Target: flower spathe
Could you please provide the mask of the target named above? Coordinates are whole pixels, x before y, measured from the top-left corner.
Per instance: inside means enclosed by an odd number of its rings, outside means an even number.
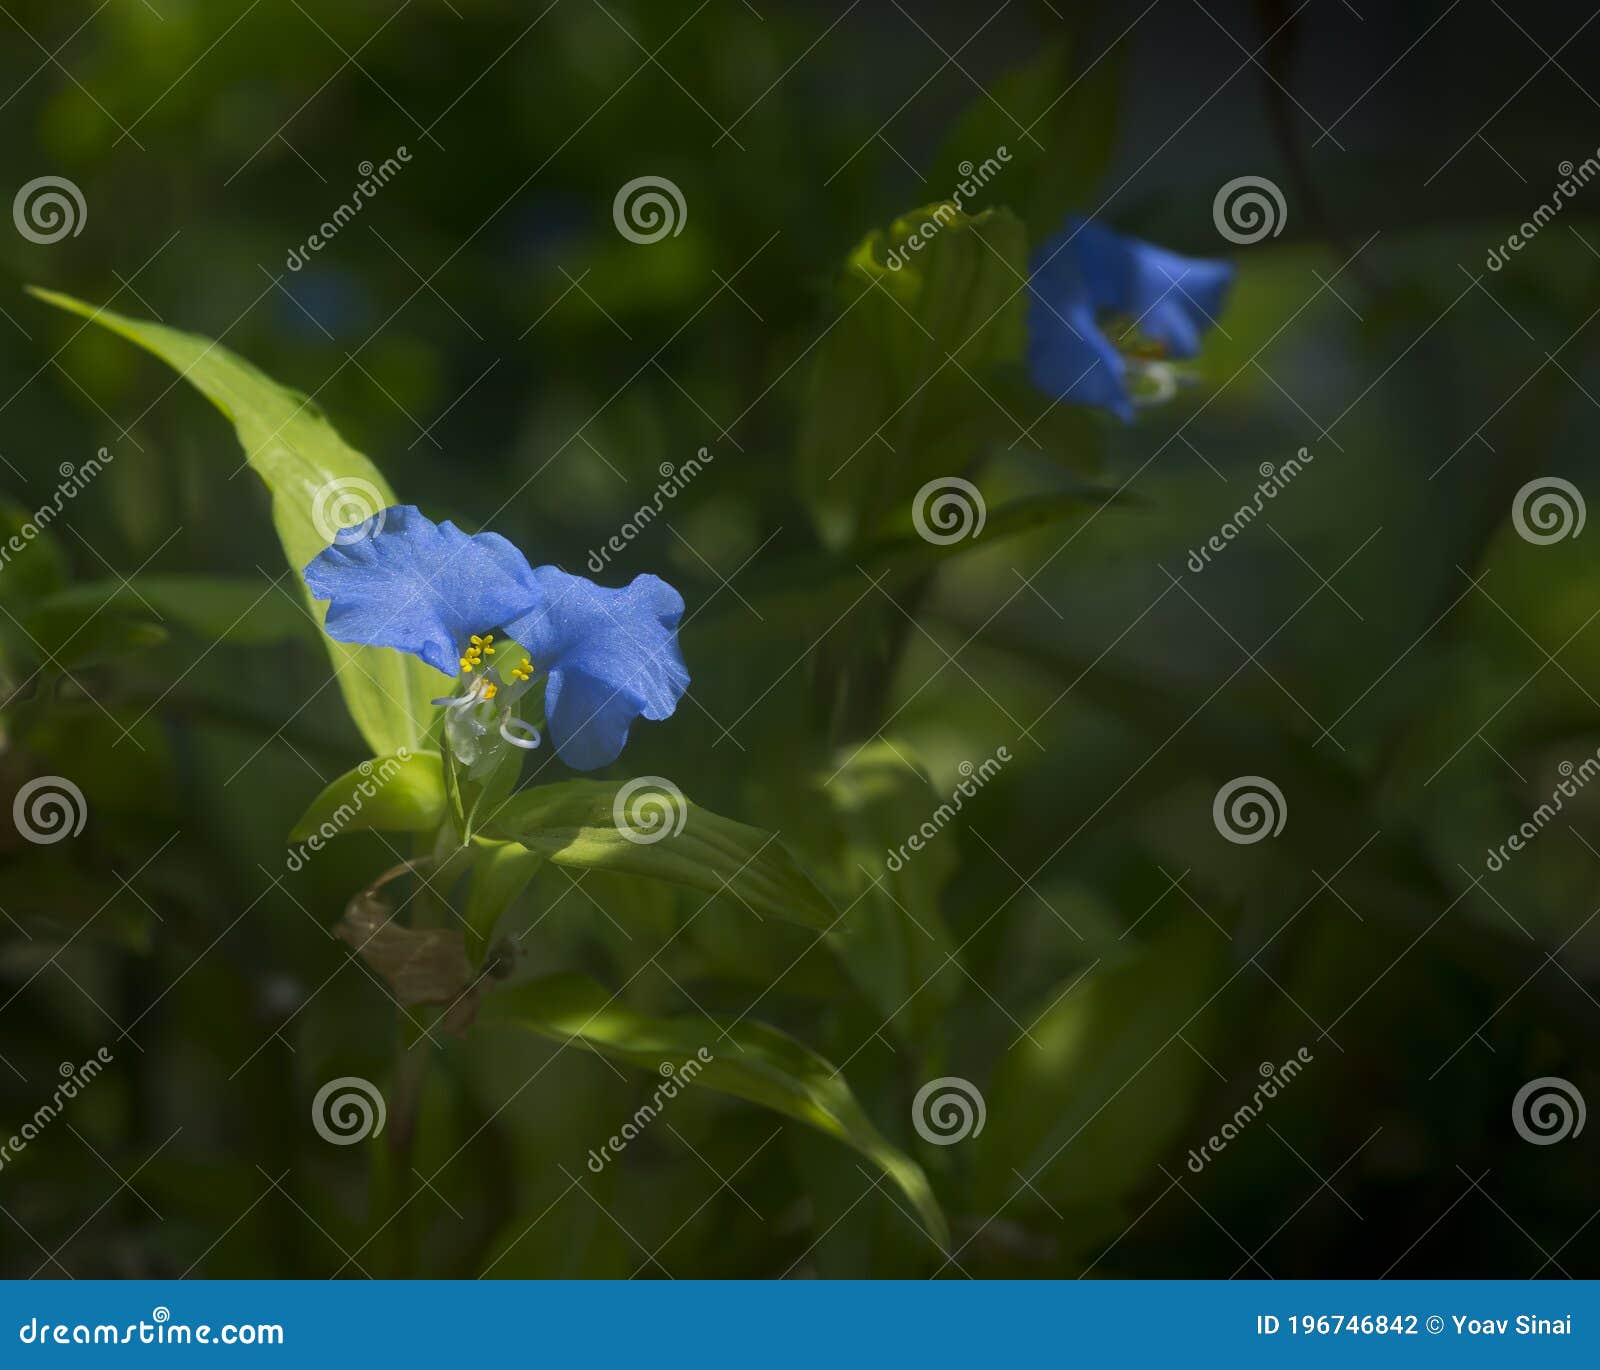
[[[345,530],[304,569],[313,597],[330,602],[324,628],[335,641],[403,650],[462,683],[462,693],[447,702],[452,743],[464,722],[486,705],[501,713],[501,727],[519,728],[524,747],[539,734],[508,713],[519,697],[545,676],[545,715],[557,754],[572,768],[587,770],[607,765],[621,753],[635,717],[657,721],[670,717],[690,680],[676,638],[684,600],[655,575],[640,575],[624,588],[608,589],[549,565],[534,568],[514,545],[495,533],[465,534],[448,521],[435,524],[412,506],[395,506]],[[527,649],[528,661],[499,672],[492,655],[510,642]]]
[[[1043,244],[1035,254],[1028,318],[1028,365],[1033,384],[1057,399],[1106,408],[1128,422],[1138,401],[1137,382],[1153,386],[1159,398],[1170,396],[1177,382],[1166,358],[1189,359],[1199,354],[1201,336],[1222,313],[1236,270],[1228,261],[1188,258],[1073,215],[1060,233]]]

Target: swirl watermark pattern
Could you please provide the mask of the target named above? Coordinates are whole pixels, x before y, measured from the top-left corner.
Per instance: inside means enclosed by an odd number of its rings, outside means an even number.
[[[934,1145],[948,1146],[981,1134],[986,1122],[986,1104],[977,1086],[962,1077],[946,1076],[929,1081],[919,1089],[913,1099],[912,1118],[914,1128],[922,1139]]]
[[[22,838],[39,845],[49,845],[81,833],[87,820],[87,803],[80,789],[71,781],[62,776],[46,775],[27,782],[16,794],[12,808],[14,825]]]
[[[1575,1085],[1561,1077],[1541,1077],[1530,1081],[1517,1092],[1511,1107],[1513,1126],[1524,1141],[1541,1146],[1551,1145],[1581,1134],[1586,1120],[1585,1100]]]
[[[937,545],[948,545],[970,538],[975,539],[981,534],[986,521],[986,505],[981,493],[972,482],[960,477],[951,476],[932,479],[919,489],[913,501],[912,520],[918,535],[928,542]]]
[[[674,783],[662,777],[642,776],[628,782],[617,791],[612,808],[613,823],[620,836],[635,844],[648,845],[682,833],[688,818],[688,800]]]
[[[1287,816],[1287,805],[1281,789],[1269,779],[1255,774],[1236,777],[1218,790],[1213,803],[1212,816],[1217,831],[1228,841],[1241,845],[1253,844],[1283,831]]]
[[[42,245],[56,243],[68,236],[78,237],[86,223],[87,209],[85,198],[77,185],[65,177],[45,175],[29,181],[19,188],[13,200],[13,218],[16,229],[28,241]]]
[[[1520,488],[1513,499],[1512,521],[1517,533],[1525,540],[1536,545],[1546,545],[1580,535],[1586,522],[1586,504],[1580,491],[1571,482],[1559,477],[1549,476],[1534,479]]]
[[[318,1135],[333,1145],[348,1146],[381,1134],[386,1122],[386,1107],[382,1094],[372,1082],[362,1077],[337,1077],[322,1086],[315,1095],[312,1106],[312,1123]]]
[[[1270,179],[1254,175],[1243,175],[1227,182],[1216,192],[1212,208],[1214,225],[1221,236],[1236,245],[1249,245],[1280,234],[1286,221],[1287,209],[1285,198],[1280,188]]]
[[[687,221],[687,203],[680,188],[670,179],[654,175],[644,175],[627,182],[615,194],[612,211],[614,224],[623,237],[634,243],[644,245],[658,242],[670,235],[676,238],[682,231]]]
[[[311,517],[318,534],[328,543],[350,544],[372,537],[383,529],[388,502],[374,483],[360,477],[344,477],[328,482],[319,488],[313,500]]]

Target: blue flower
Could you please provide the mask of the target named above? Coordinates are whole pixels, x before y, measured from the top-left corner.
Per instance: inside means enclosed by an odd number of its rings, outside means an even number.
[[[1034,384],[1055,398],[1106,408],[1128,422],[1133,416],[1136,382],[1154,383],[1159,399],[1172,394],[1176,376],[1164,358],[1188,359],[1198,354],[1201,336],[1221,313],[1236,270],[1229,262],[1184,257],[1073,215],[1059,235],[1040,246],[1032,265],[1032,291],[1028,319],[1028,366]]]
[[[535,569],[512,544],[495,533],[465,534],[448,521],[436,525],[413,507],[396,505],[341,533],[303,572],[314,598],[330,601],[324,628],[336,641],[391,648],[412,654],[448,676],[459,677],[463,692],[445,701],[452,744],[489,734],[479,715],[499,715],[501,738],[518,746],[537,745],[537,733],[510,715],[511,705],[545,675],[545,713],[558,754],[567,764],[583,771],[607,765],[621,753],[634,718],[669,718],[690,681],[676,638],[684,601],[674,589],[653,575],[641,575],[625,588],[608,589],[549,565]],[[492,662],[496,629],[528,652],[529,658],[503,677]]]

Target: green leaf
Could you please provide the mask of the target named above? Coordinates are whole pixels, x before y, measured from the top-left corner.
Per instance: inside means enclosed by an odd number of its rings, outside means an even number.
[[[480,1017],[510,1021],[559,1043],[574,1042],[609,1058],[656,1074],[665,1066],[677,1068],[681,1079],[692,1075],[693,1083],[762,1105],[834,1137],[866,1156],[897,1184],[911,1202],[928,1233],[943,1248],[948,1246],[948,1226],[923,1172],[915,1162],[884,1139],[866,1115],[839,1071],[829,1062],[775,1028],[755,1022],[709,1019],[703,1015],[680,1019],[648,1018],[622,1005],[600,985],[578,974],[556,974],[486,997]],[[684,1070],[686,1062],[701,1066],[696,1072]]]
[[[788,641],[799,635],[821,633],[880,579],[888,594],[947,561],[984,550],[1005,540],[1088,515],[1108,505],[1137,507],[1144,501],[1138,496],[1067,476],[1058,491],[1026,496],[987,510],[981,534],[949,543],[933,543],[915,534],[887,537],[854,555],[800,553],[751,570],[741,582],[741,595],[761,612],[762,622],[752,622],[749,610],[737,601],[712,601],[685,631],[686,640],[693,642],[733,632],[747,649],[753,639],[766,635]]]
[[[1125,961],[1093,969],[1049,991],[1041,1008],[1023,1014],[1030,1035],[1012,1047],[988,1089],[989,1116],[1004,1124],[987,1128],[980,1141],[979,1172],[981,1205],[998,1205],[1020,1189],[1019,1172],[1054,1204],[1110,1205],[1149,1182],[1159,1160],[1187,1125],[1189,1107],[1209,1072],[1199,1055],[1212,1045],[1216,1023],[1201,1012],[1227,976],[1227,940],[1202,914],[1192,911]]]
[[[37,298],[84,317],[137,344],[172,366],[231,420],[249,462],[271,490],[274,523],[301,596],[319,625],[325,613],[300,580],[300,572],[330,542],[328,531],[317,528],[340,506],[339,491],[347,491],[352,502],[375,510],[398,502],[381,473],[365,456],[346,445],[310,398],[272,381],[247,362],[208,339],[160,325],[133,320],[52,291],[29,288]],[[439,686],[432,670],[410,656],[387,649],[349,646],[327,641],[336,676],[353,719],[376,755],[418,748],[434,715],[428,701]]]
[[[467,950],[475,962],[481,959],[500,917],[527,885],[544,861],[544,855],[515,842],[497,842],[479,838],[472,843],[475,854],[465,914]]]
[[[485,835],[516,841],[559,865],[614,871],[685,885],[713,895],[727,893],[760,917],[773,916],[824,931],[837,921],[832,905],[771,833],[722,817],[695,804],[657,777],[646,777],[652,783],[581,780],[528,789],[507,800],[484,829]]]
[[[947,205],[928,205],[867,236],[853,252],[844,276],[842,314],[827,334],[813,364],[796,452],[798,476],[826,542],[835,548],[874,536],[884,515],[903,509],[927,480],[963,473],[992,443],[1016,439],[1021,429],[987,393],[983,378],[992,368],[1021,362],[1025,340],[1027,241],[1021,222],[1003,208],[969,216]]]
[[[297,604],[266,580],[197,575],[145,575],[128,579],[84,582],[51,594],[37,606],[42,613],[69,612],[91,615],[105,609],[140,612],[176,622],[205,638],[252,646],[268,645],[306,633],[314,625]]]
[[[888,1030],[922,1046],[936,1039],[936,1028],[966,980],[952,954],[955,949],[939,909],[940,894],[956,867],[960,837],[953,831],[889,866],[889,856],[951,800],[935,791],[914,746],[902,738],[885,738],[846,748],[829,762],[827,770],[798,785],[790,778],[773,785],[764,798],[782,809],[784,829],[813,861],[819,879],[838,907],[850,909],[849,923],[828,938],[846,968],[888,1023]]]
[[[954,190],[977,169],[983,184],[979,195],[966,203],[1006,203],[1018,212],[1039,239],[1057,232],[1068,209],[1086,203],[1108,167],[1118,134],[1125,42],[1072,61],[1070,44],[1058,41],[1045,44],[1032,59],[991,81],[956,122],[929,176],[928,184]],[[1010,156],[996,169],[994,163],[1002,146]]]
[[[78,611],[61,611],[37,608],[24,618],[25,630],[18,642],[16,634],[11,635],[13,653],[20,659],[35,659],[44,671],[75,671],[84,667],[118,661],[167,642],[170,636],[161,625],[115,613],[93,615]],[[2,627],[9,630],[13,625],[7,621]],[[49,649],[48,659],[40,648]]]
[[[0,575],[0,604],[12,610],[34,602],[64,585],[68,578],[68,562],[60,543],[40,521],[35,512],[5,496],[0,496]]]
[[[441,755],[432,751],[405,751],[364,761],[329,784],[307,809],[290,833],[290,841],[301,842],[317,832],[329,838],[343,831],[370,830],[432,832],[444,819],[446,802]]]

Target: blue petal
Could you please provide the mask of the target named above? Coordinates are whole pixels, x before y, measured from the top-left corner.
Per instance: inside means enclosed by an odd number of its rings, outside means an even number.
[[[670,717],[690,681],[676,637],[684,606],[680,594],[654,575],[640,575],[622,589],[605,588],[547,565],[532,572],[542,594],[540,602],[523,617],[504,623],[509,636],[528,650],[536,667],[549,672],[545,698],[546,716],[557,754],[574,769],[591,770],[611,763],[624,748],[632,721],[638,716],[657,721]]]
[[[1097,224],[1075,217],[1069,219],[1064,233],[1045,248],[1050,252],[1061,246],[1067,272],[1075,268],[1095,310],[1125,315],[1136,322],[1141,333],[1164,344],[1172,355],[1183,360],[1198,355],[1201,335],[1214,324],[1222,311],[1236,271],[1231,263],[1218,260],[1189,258],[1138,239],[1124,236]]]
[[[394,506],[346,530],[305,569],[304,577],[315,599],[330,601],[324,629],[337,641],[392,648],[414,655],[451,678],[457,675],[461,651],[472,634],[482,634],[525,615],[541,601],[541,591],[526,559],[511,543],[493,532],[467,536],[448,521],[435,525],[412,506]]]
[[[1107,409],[1129,422],[1134,415],[1127,383],[1124,359],[1097,325],[1089,308],[1063,299],[1058,304],[1035,297],[1029,303],[1027,364],[1032,382],[1046,393],[1060,399]]]
[[[1188,258],[1077,217],[1070,217],[1061,233],[1040,246],[1033,263],[1033,297],[1029,311],[1029,367],[1034,383],[1056,397],[1107,408],[1128,420],[1132,413],[1123,361],[1115,346],[1096,325],[1098,317],[1115,314],[1134,321],[1142,335],[1162,343],[1173,357],[1186,360],[1198,354],[1201,336],[1222,311],[1235,274],[1233,265],[1223,261]]]

